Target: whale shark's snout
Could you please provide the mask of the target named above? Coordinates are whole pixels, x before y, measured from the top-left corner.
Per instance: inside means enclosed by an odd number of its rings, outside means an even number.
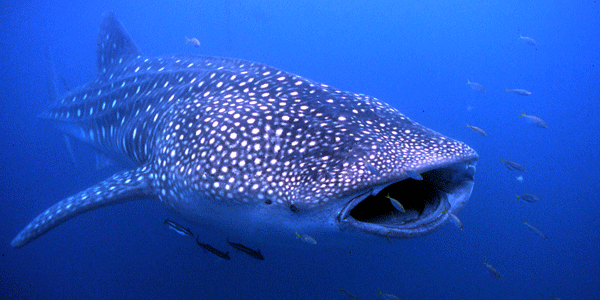
[[[355,230],[365,233],[395,238],[414,237],[426,234],[440,227],[448,217],[448,212],[457,213],[469,199],[474,185],[473,179],[476,166],[477,154],[471,154],[455,161],[443,162],[424,167],[418,171],[419,178],[412,178],[405,174],[400,174],[396,181],[386,184],[374,186],[358,193],[344,206],[337,218],[340,227],[345,230]],[[393,203],[394,199],[402,205],[400,211]]]
[[[337,226],[343,231],[360,232],[372,235],[400,238],[421,236],[438,228],[448,219],[449,213],[457,214],[469,199],[474,185],[474,176],[478,154],[467,145],[427,128],[391,109],[387,115],[375,107],[376,114],[368,119],[360,119],[366,125],[358,127],[371,128],[369,136],[361,136],[360,140],[369,140],[368,144],[356,144],[348,143],[350,149],[346,154],[347,160],[343,165],[347,166],[346,170],[332,175],[344,178],[336,181],[343,187],[337,201],[336,220]],[[365,131],[355,130],[356,136]]]

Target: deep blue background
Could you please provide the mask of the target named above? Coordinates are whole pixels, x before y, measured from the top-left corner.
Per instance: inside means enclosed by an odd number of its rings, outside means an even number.
[[[566,299],[600,299],[600,103],[600,3],[589,1],[457,1],[311,1],[180,1],[24,1],[0,4],[0,212],[0,298],[82,299],[137,298],[259,299],[350,299],[339,291],[340,286],[363,299],[375,299],[379,289],[405,299],[549,299],[550,294]],[[96,171],[93,155],[87,146],[75,144],[75,164],[68,155],[61,133],[35,117],[51,100],[48,80],[52,61],[59,75],[71,89],[95,78],[96,35],[102,14],[107,9],[115,12],[145,54],[153,56],[172,54],[200,54],[241,58],[261,62],[343,89],[372,95],[392,104],[415,121],[474,147],[480,155],[472,199],[459,215],[465,227],[463,232],[450,225],[424,237],[374,245],[363,243],[332,249],[303,245],[289,249],[261,249],[268,260],[262,262],[236,254],[231,261],[222,261],[201,251],[194,243],[165,229],[161,222],[172,215],[157,203],[140,201],[89,212],[62,225],[21,249],[11,249],[8,243],[36,215],[59,200],[92,185],[118,170],[116,166]],[[527,167],[522,184],[498,161],[503,157]],[[517,116],[523,111],[545,119],[548,129],[535,128]],[[191,227],[218,247],[224,248],[223,237]],[[542,199],[537,203],[515,202],[515,194],[532,193]],[[541,240],[521,223],[526,220],[547,234],[551,241]],[[504,276],[502,282],[489,274],[483,264],[486,259]],[[524,88],[533,92],[529,97],[503,93],[505,88]],[[466,86],[467,78],[486,87],[486,93],[477,93]],[[487,130],[485,138],[464,127],[467,122]],[[185,36],[198,38],[203,45],[198,49],[185,44]],[[539,41],[534,47],[519,40],[519,33]]]

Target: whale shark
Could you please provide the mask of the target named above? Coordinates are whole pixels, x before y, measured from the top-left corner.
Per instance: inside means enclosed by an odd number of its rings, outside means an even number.
[[[105,155],[132,163],[131,167],[115,174],[101,182],[60,201],[37,216],[10,243],[18,249],[66,221],[85,212],[107,206],[137,200],[157,201],[175,214],[194,224],[243,241],[266,242],[278,240],[295,240],[296,233],[309,234],[322,244],[342,240],[418,237],[433,231],[447,222],[449,212],[456,214],[466,204],[473,190],[477,153],[467,145],[416,123],[388,104],[368,95],[344,91],[259,63],[244,60],[196,55],[149,57],[144,55],[112,12],[103,15],[97,41],[97,79],[67,92],[39,116],[70,137],[88,143]],[[391,197],[404,207],[400,212],[389,202]]]

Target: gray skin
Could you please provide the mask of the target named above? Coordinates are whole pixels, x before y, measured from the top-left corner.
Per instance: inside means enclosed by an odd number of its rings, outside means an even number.
[[[415,123],[387,104],[370,96],[342,91],[262,64],[235,59],[200,56],[177,56],[154,58],[143,56],[112,12],[104,16],[98,39],[98,78],[61,98],[40,117],[53,121],[65,134],[91,144],[106,155],[133,163],[134,168],[117,174],[52,206],[27,225],[10,244],[14,247],[21,247],[63,222],[84,212],[105,206],[140,199],[156,200],[188,221],[223,233],[242,242],[267,243],[295,243],[295,232],[312,236],[322,244],[363,237],[411,237],[423,235],[441,226],[448,217],[442,210],[457,213],[470,197],[477,155],[471,147]],[[396,211],[385,196],[389,194],[403,204],[405,212]]]

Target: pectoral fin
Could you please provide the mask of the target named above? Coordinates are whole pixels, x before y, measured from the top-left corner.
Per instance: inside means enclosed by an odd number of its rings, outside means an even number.
[[[151,180],[149,168],[144,166],[137,169],[118,173],[107,179],[85,190],[63,200],[57,203],[39,215],[24,228],[11,242],[11,246],[15,248],[21,247],[62,223],[82,213],[102,207],[121,203],[146,197],[150,197],[154,194],[151,188]]]

